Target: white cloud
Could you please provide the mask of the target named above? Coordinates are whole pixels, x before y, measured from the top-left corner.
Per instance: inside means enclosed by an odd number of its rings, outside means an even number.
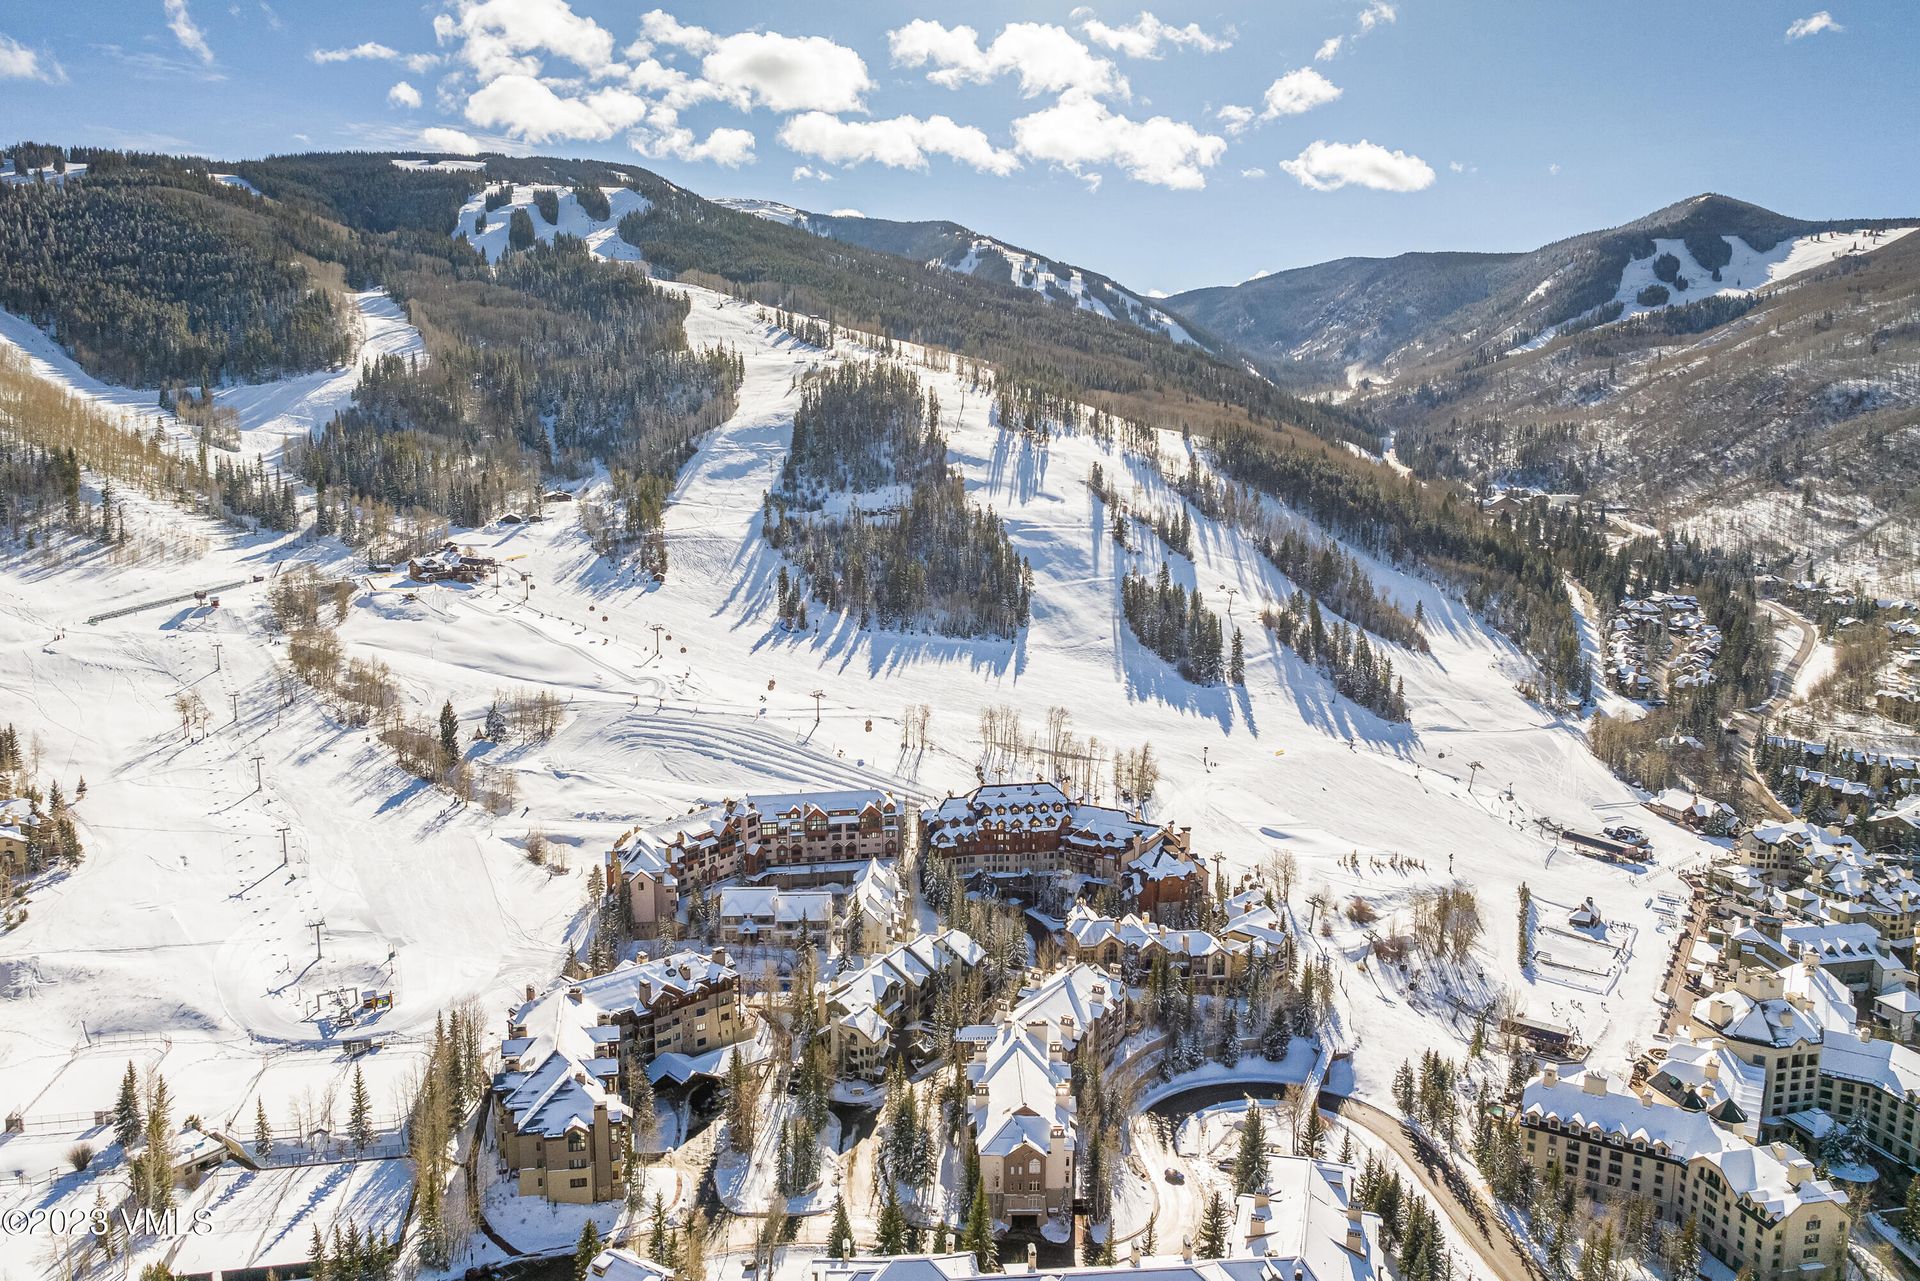
[[[1256,167],[1243,168],[1240,172],[1241,177],[1247,179],[1261,179],[1267,176],[1267,172],[1264,168]]]
[[[1325,62],[1334,58],[1340,52],[1345,40],[1345,36],[1335,35],[1323,41],[1314,55],[1315,61]]]
[[[423,74],[437,66],[441,61],[440,56],[429,53],[417,53],[405,56],[404,62],[408,70],[416,74]]]
[[[827,182],[832,181],[834,175],[823,170],[819,170],[807,164],[802,164],[793,168],[790,177],[793,182],[810,181]]]
[[[1205,187],[1205,170],[1215,164],[1227,148],[1225,140],[1164,116],[1138,121],[1111,113],[1103,103],[1075,94],[1051,107],[1012,122],[1018,151],[1032,159],[1055,163],[1097,185],[1098,175],[1085,172],[1089,167],[1112,165],[1120,168],[1139,181],[1181,190]]]
[[[188,8],[187,0],[163,0],[169,29],[182,47],[199,58],[205,64],[212,64],[215,58],[202,30],[193,19]]]
[[[562,58],[593,74],[605,73],[613,67],[614,37],[592,19],[576,14],[566,0],[459,0],[454,13],[436,16],[435,29],[442,42],[458,42],[460,57],[485,79],[511,73],[538,74],[540,54]]]
[[[5,35],[0,33],[0,79],[14,79],[33,80],[51,84],[64,83],[68,76],[57,61]]]
[[[940,114],[924,119],[908,115],[873,121],[849,121],[821,111],[802,113],[785,122],[779,136],[781,143],[797,153],[836,165],[855,165],[871,161],[893,168],[925,170],[930,156],[943,156],[965,164],[981,172],[1004,175],[1019,167],[1019,159],[1013,153],[994,147],[984,132]]]
[[[387,97],[389,104],[408,109],[420,108],[422,100],[418,90],[406,81],[395,82],[388,92]]]
[[[382,43],[368,41],[355,46],[332,49],[315,49],[311,55],[312,61],[321,65],[357,60],[395,60],[401,57],[398,51]]]
[[[1395,23],[1397,19],[1397,8],[1384,0],[1372,0],[1358,16],[1358,29],[1361,34],[1371,31],[1378,25]]]
[[[951,89],[967,83],[984,83],[1004,74],[1017,74],[1024,97],[1053,92],[1127,98],[1131,89],[1110,60],[1095,54],[1062,26],[1028,22],[1007,24],[986,49],[980,47],[978,33],[967,25],[947,28],[935,20],[917,19],[889,33],[890,53],[895,64],[910,67],[931,66],[927,79]]]
[[[1255,117],[1251,108],[1231,104],[1220,107],[1215,114],[1223,123],[1229,135],[1237,135],[1244,131]]]
[[[630,144],[643,157],[657,159],[669,157],[691,162],[708,161],[730,168],[754,163],[756,138],[751,131],[737,128],[715,128],[705,140],[696,142],[694,134],[684,127],[672,126],[662,129],[637,131],[629,137]]]
[[[863,94],[873,86],[863,59],[853,50],[820,36],[790,37],[775,33],[746,32],[719,39],[703,60],[702,73],[709,82],[777,112],[816,111],[835,112],[863,110]]]
[[[1296,115],[1338,99],[1343,92],[1317,71],[1303,67],[1290,72],[1276,80],[1266,90],[1261,118],[1271,120],[1283,115]]]
[[[428,150],[466,155],[475,155],[481,150],[480,143],[470,135],[457,129],[436,126],[422,129],[420,133],[420,144]]]
[[[535,76],[513,73],[496,78],[469,97],[464,111],[468,121],[484,128],[499,129],[512,137],[536,144],[558,139],[603,140],[646,120],[653,107],[645,98],[624,89],[601,89],[580,97],[563,97]]]
[[[643,15],[641,22],[642,38],[629,47],[628,54],[632,57],[642,57],[656,44],[668,44],[696,53],[709,52],[717,42],[717,38],[705,28],[682,23],[676,16],[656,8]]]
[[[1455,160],[1448,163],[1449,170],[1455,174],[1470,174],[1478,172],[1478,165]]]
[[[1841,32],[1846,29],[1825,9],[1791,22],[1785,33],[1786,40],[1796,40],[1824,32]]]
[[[1221,51],[1231,47],[1232,36],[1215,36],[1206,32],[1197,23],[1175,28],[1144,9],[1133,22],[1122,26],[1110,25],[1098,19],[1090,8],[1082,7],[1074,10],[1070,16],[1080,21],[1081,28],[1095,43],[1135,58],[1152,59],[1160,57],[1160,47],[1163,43],[1209,53]]]
[[[1426,161],[1402,151],[1392,151],[1363,139],[1357,143],[1334,143],[1318,140],[1308,145],[1294,160],[1282,162],[1281,168],[1311,190],[1333,191],[1351,184],[1382,191],[1409,192],[1425,189],[1435,181],[1435,173]]]
[[[1550,176],[1558,176],[1561,172],[1561,165],[1556,162],[1548,164],[1547,171]]]

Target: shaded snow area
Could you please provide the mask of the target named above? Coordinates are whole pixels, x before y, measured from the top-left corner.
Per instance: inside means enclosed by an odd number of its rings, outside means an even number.
[[[1231,877],[1286,849],[1300,860],[1297,897],[1369,898],[1386,927],[1404,927],[1419,889],[1458,878],[1478,893],[1487,931],[1462,967],[1362,967],[1367,931],[1338,917],[1331,938],[1307,931],[1310,948],[1331,957],[1357,1093],[1382,1098],[1400,1061],[1432,1048],[1457,1056],[1477,1007],[1507,991],[1529,1012],[1574,1023],[1605,1065],[1648,1037],[1670,934],[1660,903],[1682,889],[1672,869],[1710,856],[1713,846],[1653,817],[1588,753],[1579,727],[1520,698],[1526,663],[1457,601],[1422,578],[1367,560],[1380,589],[1426,616],[1431,655],[1395,652],[1413,723],[1390,725],[1336,697],[1325,677],[1267,638],[1253,616],[1257,603],[1293,590],[1243,537],[1194,513],[1193,557],[1169,556],[1170,572],[1246,633],[1246,688],[1195,688],[1134,641],[1118,614],[1119,577],[1158,559],[1118,550],[1086,477],[1094,462],[1139,510],[1180,502],[1153,465],[1090,436],[1057,429],[1044,449],[991,423],[992,390],[903,351],[940,402],[950,454],[975,502],[993,507],[1034,570],[1032,625],[1015,642],[873,631],[816,607],[811,631],[788,633],[776,619],[780,558],[760,537],[760,501],[785,462],[801,374],[849,356],[800,345],[753,307],[691,287],[690,340],[738,350],[746,371],[735,414],[703,440],[671,493],[665,584],[593,553],[572,503],[550,503],[543,521],[457,532],[458,542],[519,569],[504,587],[362,582],[338,631],[345,655],[387,663],[415,717],[451,702],[466,742],[499,691],[542,687],[562,700],[562,727],[549,741],[465,748],[518,782],[519,805],[495,816],[403,774],[369,731],[340,726],[307,694],[282,703],[260,576],[301,561],[357,578],[364,562],[333,542],[242,534],[129,494],[129,522],[175,551],[129,564],[73,544],[0,550],[0,708],[71,795],[86,780],[78,812],[86,862],[28,886],[28,920],[0,938],[0,1111],[26,1116],[26,1133],[0,1138],[5,1204],[90,1203],[91,1183],[47,1178],[77,1136],[105,1145],[91,1113],[106,1107],[129,1058],[164,1073],[184,1114],[249,1134],[256,1098],[279,1129],[344,1122],[349,1037],[379,1044],[361,1063],[380,1119],[390,1122],[438,1014],[470,998],[494,1020],[528,985],[547,986],[582,939],[586,870],[625,829],[740,793],[879,785],[916,801],[974,785],[981,709],[1016,705],[1032,734],[1054,704],[1109,749],[1151,742],[1163,773],[1148,816],[1192,827],[1196,849]],[[1613,952],[1520,973],[1511,925],[1520,881],[1558,905],[1595,901]],[[248,449],[269,449],[351,384],[344,372],[219,393],[234,396]],[[1651,835],[1658,861],[1634,871],[1551,850],[1540,819],[1590,829],[1629,817]],[[233,581],[218,609],[173,604],[88,626],[89,615]],[[38,349],[43,371],[136,414],[143,395],[95,387]],[[581,1223],[529,1200],[527,1232],[573,1240]],[[925,750],[901,750],[903,707],[932,707]],[[533,829],[552,838],[559,866],[535,867],[521,853]],[[392,992],[392,1008],[342,1020],[355,992]],[[174,699],[196,693],[210,715],[184,730]],[[1188,465],[1177,432],[1159,446],[1169,472]],[[370,343],[381,313],[362,297]]]
[[[214,389],[215,406],[233,411],[240,434],[240,451],[224,455],[236,461],[262,457],[270,466],[282,463],[286,445],[316,435],[339,411],[349,406],[363,367],[388,354],[424,361],[425,345],[399,305],[379,289],[350,294],[358,344],[353,362],[277,381],[225,384]],[[88,399],[149,435],[157,426],[176,448],[196,449],[196,428],[160,407],[158,389],[132,389],[102,382],[83,371],[52,337],[22,318],[0,310],[0,343],[23,351],[36,375],[57,383]],[[209,455],[217,459],[225,452],[214,448]]]
[[[515,184],[510,202],[488,212],[484,192],[477,193],[462,206],[453,234],[462,235],[492,263],[509,250],[510,220],[513,210],[525,210],[531,220],[537,240],[550,243],[558,233],[584,239],[591,253],[603,259],[633,262],[644,261],[639,249],[619,237],[618,226],[625,214],[646,211],[651,204],[642,194],[624,187],[601,187],[608,200],[610,215],[606,220],[593,218],[582,208],[571,187],[535,184]],[[537,193],[556,193],[558,221],[550,223],[534,204]],[[486,230],[474,233],[476,216],[485,213]]]

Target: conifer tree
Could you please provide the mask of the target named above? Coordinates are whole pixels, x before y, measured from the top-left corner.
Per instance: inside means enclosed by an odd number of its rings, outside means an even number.
[[[1266,1167],[1266,1143],[1264,1122],[1260,1108],[1249,1098],[1247,1111],[1232,1172],[1232,1184],[1236,1196],[1259,1191],[1265,1181]]]
[[[370,1097],[360,1065],[356,1062],[352,1084],[349,1120],[349,1135],[357,1153],[362,1153],[373,1143],[373,1132]]]
[[[843,1196],[836,1194],[828,1245],[828,1256],[837,1259],[847,1259],[855,1253],[855,1243],[848,1213]]]
[[[255,1131],[254,1135],[256,1156],[263,1160],[272,1154],[272,1134],[264,1104],[264,1097],[256,1099]]]
[[[590,1275],[592,1262],[601,1253],[602,1244],[596,1224],[589,1217],[583,1225],[576,1247],[574,1259],[574,1281],[586,1281]]]
[[[139,1142],[143,1131],[138,1078],[134,1064],[129,1060],[121,1085],[115,1109],[115,1137],[125,1153],[130,1153]]]
[[[984,1181],[975,1176],[974,1190],[961,1243],[962,1248],[973,1253],[978,1267],[985,1273],[995,1264],[995,1249]]]
[[[1216,1189],[1210,1196],[1207,1203],[1197,1248],[1199,1256],[1206,1259],[1216,1259],[1225,1257],[1228,1243],[1229,1219],[1221,1193]]]

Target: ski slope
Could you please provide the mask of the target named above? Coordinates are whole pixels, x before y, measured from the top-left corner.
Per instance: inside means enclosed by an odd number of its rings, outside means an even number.
[[[112,606],[313,563],[330,573],[358,574],[357,559],[334,544],[240,533],[133,499],[132,521],[194,551],[131,565],[72,546],[10,551],[0,565],[0,705],[70,792],[83,775],[84,865],[32,887],[29,919],[0,942],[0,1107],[28,1115],[33,1144],[65,1143],[57,1118],[99,1109],[134,1048],[166,1073],[184,1111],[244,1128],[258,1098],[279,1118],[340,1090],[343,1036],[370,1035],[386,1044],[364,1062],[380,1109],[392,1109],[437,1014],[466,998],[490,1013],[553,977],[581,935],[585,869],[627,828],[743,791],[868,785],[931,798],[974,785],[981,708],[1015,704],[1032,732],[1056,703],[1109,750],[1151,741],[1163,768],[1151,815],[1194,828],[1194,847],[1231,878],[1285,849],[1302,865],[1294,909],[1366,896],[1391,931],[1422,887],[1459,878],[1478,893],[1487,928],[1469,973],[1409,976],[1360,965],[1367,935],[1341,918],[1309,945],[1331,953],[1360,1091],[1383,1096],[1399,1061],[1430,1047],[1459,1054],[1478,1006],[1498,997],[1581,1028],[1607,1065],[1650,1036],[1669,934],[1655,903],[1712,846],[1654,818],[1588,752],[1577,727],[1522,700],[1523,660],[1458,603],[1426,580],[1370,562],[1376,581],[1406,608],[1424,607],[1432,655],[1393,654],[1414,713],[1411,725],[1389,725],[1335,696],[1325,678],[1270,641],[1252,615],[1291,586],[1237,533],[1195,516],[1195,555],[1168,558],[1178,580],[1198,587],[1246,633],[1246,689],[1195,689],[1131,639],[1117,611],[1118,580],[1139,554],[1118,551],[1086,476],[1093,462],[1143,509],[1179,500],[1147,461],[1068,431],[1041,448],[992,422],[992,392],[933,362],[917,369],[940,399],[951,453],[976,501],[993,506],[1034,568],[1033,624],[1019,640],[986,642],[863,630],[822,610],[800,635],[778,626],[773,592],[781,560],[758,535],[759,501],[783,464],[802,375],[860,352],[800,345],[753,306],[678,284],[691,297],[690,338],[739,350],[747,370],[735,414],[705,439],[677,482],[667,516],[669,574],[662,585],[593,554],[571,505],[553,504],[543,522],[461,531],[458,541],[513,564],[501,587],[366,582],[339,631],[348,655],[387,663],[417,716],[450,701],[468,734],[500,691],[544,685],[565,700],[564,725],[551,741],[468,749],[518,781],[520,807],[490,815],[402,774],[367,731],[340,728],[306,695],[284,706],[274,687],[277,644],[265,628],[265,583],[228,594],[218,611],[173,606],[86,627],[81,620]],[[1593,898],[1624,944],[1601,976],[1517,970],[1513,915],[1520,881],[1551,905]],[[1586,828],[1626,814],[1653,835],[1661,865],[1635,874],[1553,850],[1536,819]],[[336,392],[297,379],[232,393],[250,449],[282,443]],[[350,1029],[334,1022],[331,993],[390,989],[394,1008]],[[98,387],[41,349],[42,372],[134,413],[138,394]],[[932,705],[931,747],[901,749],[902,708]],[[556,874],[521,857],[531,831],[549,835],[567,868]],[[173,699],[194,690],[211,713],[203,729],[183,730]],[[1160,443],[1168,471],[1185,468],[1177,433]],[[381,340],[404,347],[418,339],[401,325]]]
[[[628,213],[645,212],[651,204],[642,194],[625,187],[601,187],[608,199],[610,218],[597,220],[586,213],[571,187],[539,184],[515,184],[509,202],[487,212],[484,191],[475,194],[461,208],[453,234],[465,237],[489,262],[496,262],[509,250],[510,218],[515,209],[528,213],[537,240],[550,244],[556,235],[565,234],[583,239],[594,256],[612,261],[641,262],[640,250],[619,237],[618,224]],[[556,192],[558,218],[551,224],[533,203],[540,192]],[[485,213],[486,230],[475,233],[476,218]]]

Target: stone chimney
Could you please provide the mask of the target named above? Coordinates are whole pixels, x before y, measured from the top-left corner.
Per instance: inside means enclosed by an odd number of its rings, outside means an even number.
[[[1364,1229],[1363,1212],[1361,1206],[1356,1202],[1350,1202],[1347,1209],[1347,1224],[1345,1238],[1345,1247],[1352,1253],[1364,1257],[1367,1252],[1367,1245]]]
[[[1605,1073],[1589,1071],[1582,1077],[1582,1088],[1587,1095],[1604,1096],[1608,1091],[1609,1082]]]
[[[1705,1077],[1708,1081],[1717,1081],[1720,1074],[1720,1064],[1717,1055],[1706,1058],[1703,1065],[1703,1070]]]
[[[1184,1263],[1191,1265],[1194,1261],[1194,1247],[1191,1235],[1183,1235],[1182,1244],[1182,1258]]]
[[[1556,1086],[1559,1082],[1559,1073],[1556,1065],[1549,1063],[1542,1068],[1542,1083],[1548,1086]]]
[[[1037,1273],[1037,1247],[1035,1243],[1029,1242],[1026,1248],[1026,1266],[1029,1274]]]
[[[1137,1269],[1141,1267],[1142,1261],[1142,1245],[1140,1237],[1136,1236],[1131,1243],[1129,1261],[1132,1268]]]

